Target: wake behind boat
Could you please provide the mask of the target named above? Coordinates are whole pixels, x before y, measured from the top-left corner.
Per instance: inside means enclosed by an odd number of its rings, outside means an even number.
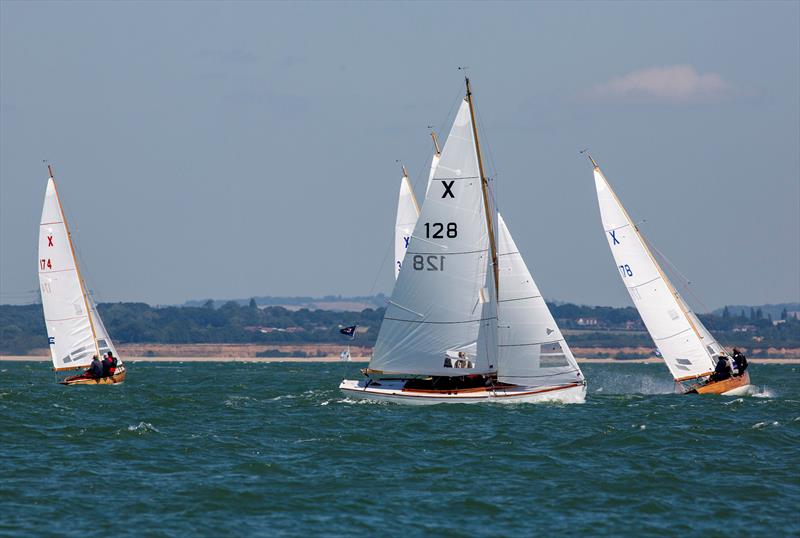
[[[586,390],[584,378],[518,250],[503,219],[494,208],[482,162],[469,79],[466,79],[467,91],[429,183],[419,218],[413,224],[413,231],[403,256],[392,296],[387,307],[365,380],[343,380],[339,387],[346,396],[411,404],[556,401],[583,402]]]
[[[49,176],[40,224],[38,273],[40,285],[42,305],[53,365],[55,372],[63,372],[91,367],[89,371],[64,379],[59,383],[67,385],[83,385],[116,384],[125,381],[126,371],[102,322],[94,303],[88,294],[79,268],[67,222],[60,200],[51,168],[48,166]],[[101,356],[108,359],[101,362]]]
[[[603,228],[620,275],[647,329],[675,380],[677,389],[684,393],[740,395],[749,393],[752,388],[745,358],[735,348],[732,359],[723,346],[718,343],[677,291],[657,261],[640,231],[628,214],[595,161],[589,156],[594,168],[594,177]],[[735,374],[731,366],[736,363]]]

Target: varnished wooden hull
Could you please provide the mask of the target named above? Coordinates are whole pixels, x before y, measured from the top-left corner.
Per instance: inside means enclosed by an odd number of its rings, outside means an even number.
[[[745,393],[750,382],[749,372],[745,372],[743,376],[735,376],[719,381],[691,388],[693,389],[686,393],[709,394],[738,395],[738,393]]]
[[[111,376],[100,378],[68,378],[60,382],[60,384],[69,385],[101,385],[118,384],[124,382],[126,375],[126,370],[123,369]]]

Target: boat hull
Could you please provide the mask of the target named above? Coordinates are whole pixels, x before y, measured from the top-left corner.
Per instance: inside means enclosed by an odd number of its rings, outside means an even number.
[[[126,370],[124,369],[114,374],[115,375],[99,378],[85,378],[81,377],[75,378],[68,378],[60,382],[60,384],[72,386],[73,385],[102,385],[119,384],[125,381],[126,374]]]
[[[695,387],[686,393],[695,394],[715,394],[732,396],[747,395],[752,389],[750,382],[749,372],[745,372],[743,376],[735,376],[719,381],[706,384],[701,386]]]
[[[445,391],[404,389],[405,380],[372,382],[368,380],[343,380],[339,387],[343,394],[351,398],[414,405],[428,405],[448,403],[539,403],[547,402],[568,403],[581,403],[585,402],[586,385],[581,383],[544,387],[507,386],[503,387],[485,387]]]

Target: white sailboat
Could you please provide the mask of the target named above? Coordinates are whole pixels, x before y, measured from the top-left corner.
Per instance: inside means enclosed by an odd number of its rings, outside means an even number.
[[[401,181],[398,199],[395,228],[395,241],[394,248],[395,254],[394,275],[397,280],[411,237],[412,233],[416,224],[420,210],[405,168],[403,165],[403,174]]]
[[[420,212],[420,208],[409,180],[406,168],[402,166],[403,174],[398,199],[395,228],[395,255],[394,274],[397,279],[413,231]],[[428,181],[426,187],[426,195],[429,188],[441,154],[436,134],[432,130],[431,135],[435,150],[431,163]]]
[[[707,382],[721,356],[727,358],[727,353],[704,326],[677,291],[656,260],[641,232],[630,217],[597,164],[590,156],[594,169],[594,177],[603,228],[620,275],[643,321],[681,392],[688,393],[714,393],[735,394],[746,393],[749,389],[749,372],[716,382]]]
[[[51,168],[48,166],[49,176],[40,223],[38,271],[43,311],[54,370],[58,372],[86,368],[95,356],[100,358],[109,351],[118,358],[114,346],[91,298],[88,294],[79,268],[67,222],[60,200]],[[113,375],[97,379],[80,376],[64,379],[63,384],[111,384],[124,382],[126,371],[120,359]]]
[[[586,383],[502,221],[493,210],[481,159],[470,86],[467,78],[467,92],[442,151],[408,247],[404,269],[399,273],[364,380],[343,380],[339,388],[348,396],[413,404],[540,401],[584,401]],[[495,235],[496,225],[499,232],[499,250]]]

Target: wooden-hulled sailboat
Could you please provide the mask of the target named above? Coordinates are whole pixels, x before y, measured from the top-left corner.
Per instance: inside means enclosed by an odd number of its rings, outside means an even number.
[[[112,384],[124,382],[126,373],[125,368],[118,356],[93,302],[88,294],[79,268],[67,222],[60,200],[51,168],[48,166],[49,176],[40,223],[38,272],[44,316],[54,370],[60,372],[86,368],[91,363],[93,356],[100,357],[110,351],[118,361],[114,375],[98,378],[75,376],[64,379],[61,383],[69,385]]]
[[[594,177],[604,232],[621,277],[644,323],[675,380],[677,389],[684,393],[702,393],[736,395],[747,393],[750,389],[750,378],[748,372],[719,381],[708,382],[719,359],[728,355],[723,346],[718,343],[679,294],[655,258],[641,232],[630,217],[597,164],[590,156],[594,171]]]
[[[340,388],[347,396],[414,404],[548,401],[583,402],[586,390],[585,380],[535,284],[504,223],[492,206],[488,181],[483,170],[469,79],[465,98],[457,114],[431,180],[386,312],[365,379],[341,381]]]

